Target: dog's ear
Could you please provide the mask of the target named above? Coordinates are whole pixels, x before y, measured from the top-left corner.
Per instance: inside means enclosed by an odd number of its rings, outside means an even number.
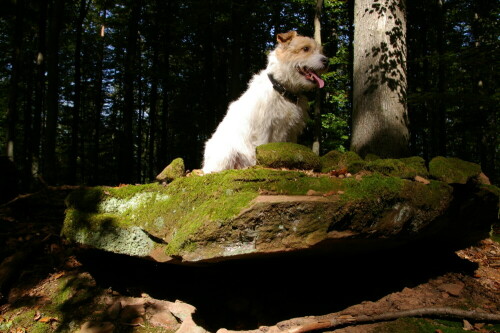
[[[277,40],[281,45],[285,45],[290,43],[290,41],[298,35],[297,32],[292,30],[292,31],[287,32],[285,33],[281,33],[277,35]]]

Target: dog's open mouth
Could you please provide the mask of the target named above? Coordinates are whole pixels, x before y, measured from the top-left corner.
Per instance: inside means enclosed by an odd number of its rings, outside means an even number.
[[[323,88],[325,84],[324,82],[314,70],[308,67],[304,66],[305,67],[297,67],[298,72],[302,75],[308,80],[314,82],[315,82],[318,87],[319,88]]]

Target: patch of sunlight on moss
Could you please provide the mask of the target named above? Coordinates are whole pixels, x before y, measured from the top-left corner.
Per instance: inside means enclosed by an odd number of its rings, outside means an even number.
[[[347,201],[363,199],[369,200],[382,197],[388,198],[395,197],[402,189],[405,181],[399,178],[382,176],[378,174],[372,174],[374,175],[365,176],[360,180],[349,178],[344,181],[345,189],[345,194],[341,197]]]

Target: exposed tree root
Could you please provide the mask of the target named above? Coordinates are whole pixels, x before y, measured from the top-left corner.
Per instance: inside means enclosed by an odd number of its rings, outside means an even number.
[[[392,312],[376,315],[361,315],[357,316],[345,315],[338,315],[324,316],[320,320],[291,328],[281,331],[287,333],[301,333],[324,329],[349,326],[361,324],[385,321],[408,317],[430,317],[445,318],[464,319],[473,321],[500,322],[500,314],[495,314],[470,310],[463,310],[444,307],[446,308],[424,308],[404,311]]]

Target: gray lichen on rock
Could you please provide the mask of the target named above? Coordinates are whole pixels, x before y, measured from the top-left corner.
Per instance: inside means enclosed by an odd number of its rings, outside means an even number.
[[[66,234],[66,236],[79,243],[116,253],[142,257],[148,256],[154,247],[154,242],[149,237],[141,228],[134,226],[127,228],[118,228],[108,229],[106,228],[98,231],[90,232],[82,229],[76,230],[71,234]]]

